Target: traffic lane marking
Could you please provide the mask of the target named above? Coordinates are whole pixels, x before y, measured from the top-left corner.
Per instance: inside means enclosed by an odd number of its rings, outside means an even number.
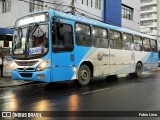
[[[82,93],[80,94],[84,94],[82,95],[93,93],[102,91],[111,89],[109,88],[103,88],[105,89],[101,89],[90,91]]]

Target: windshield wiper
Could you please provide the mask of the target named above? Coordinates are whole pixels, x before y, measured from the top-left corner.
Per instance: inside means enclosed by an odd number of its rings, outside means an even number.
[[[33,34],[39,26],[39,24],[37,23],[32,27],[34,28],[30,28],[29,26],[29,36]]]
[[[25,57],[27,57],[29,50],[27,46],[29,41],[30,36],[32,35],[39,26],[39,24],[37,22],[31,29],[31,26],[28,27],[26,36],[25,49]],[[32,23],[30,24],[28,25],[30,25],[34,24]]]

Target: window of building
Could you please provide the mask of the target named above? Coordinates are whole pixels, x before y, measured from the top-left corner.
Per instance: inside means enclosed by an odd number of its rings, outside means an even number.
[[[121,33],[117,31],[110,30],[109,33],[109,40],[110,48],[115,49],[122,49],[123,48],[122,44],[122,40]]]
[[[84,0],[82,0],[82,4],[84,4]]]
[[[86,0],[87,4],[86,2],[87,7],[89,4],[89,0]]]
[[[141,0],[141,4],[148,3],[148,2],[152,2],[152,0]]]
[[[101,10],[101,6],[102,0],[95,0],[95,9],[97,9]]]
[[[122,5],[122,17],[128,19],[129,20],[133,20],[133,8],[127,6],[123,4]]]
[[[124,50],[133,50],[134,49],[133,46],[133,36],[131,34],[123,33],[123,44]]]
[[[76,23],[76,44],[80,46],[92,46],[91,32],[90,27],[91,26],[79,23]]]
[[[91,7],[93,7],[93,0],[91,0]]]
[[[2,0],[2,13],[6,13],[10,11],[11,11],[11,1],[10,0],[6,1],[7,0]]]
[[[92,35],[93,43],[94,47],[101,48],[108,48],[109,47],[108,40],[108,31],[105,29],[100,28],[96,27],[92,27]]]
[[[43,9],[43,1],[39,0],[30,0],[31,2],[29,6],[29,12],[33,12],[42,11]]]
[[[142,37],[138,36],[134,36],[134,49],[137,51],[143,51]]]
[[[81,3],[86,5],[87,6],[93,7],[93,0],[84,0],[86,1],[82,0],[82,2]],[[98,8],[97,7],[97,9],[98,9]]]
[[[150,39],[148,38],[143,38],[143,47],[144,51],[150,51],[151,50],[150,47],[151,49],[150,43]]]
[[[151,39],[151,47],[153,52],[157,52],[157,44],[156,40]]]

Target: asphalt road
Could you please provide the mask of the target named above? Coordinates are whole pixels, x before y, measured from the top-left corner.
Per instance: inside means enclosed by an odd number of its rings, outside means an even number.
[[[148,112],[156,111],[160,111],[160,71],[156,70],[149,73],[144,74],[141,79],[131,79],[127,77],[116,79],[114,78],[110,79],[96,79],[92,81],[90,85],[84,87],[80,87],[76,85],[73,81],[68,82],[56,83],[52,84],[40,83],[18,86],[14,87],[2,88],[0,90],[0,111],[56,111],[60,111],[57,115],[62,114],[63,117],[55,117],[54,119],[82,119],[79,117],[83,117],[83,119],[90,119],[94,120],[105,119],[103,120],[110,119],[108,120],[116,119],[128,120],[135,119],[146,120],[146,119],[150,120],[154,119],[155,120],[159,120],[160,117],[129,117],[130,112],[137,111],[150,111]],[[110,114],[105,111],[116,111],[112,113],[115,114],[125,114],[118,111],[126,111],[128,115],[120,117],[102,117],[101,114]],[[65,117],[66,113],[67,114],[77,114],[71,112],[67,113],[66,111],[82,111],[81,116],[74,118],[74,115],[70,117]],[[93,110],[95,112],[89,112]],[[51,119],[53,118],[45,118],[47,119]]]

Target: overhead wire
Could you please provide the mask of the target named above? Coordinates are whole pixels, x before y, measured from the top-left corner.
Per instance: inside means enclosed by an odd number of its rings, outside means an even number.
[[[119,26],[119,24],[109,20],[105,21],[104,21],[102,17],[96,15],[85,10],[79,9],[81,8],[76,8],[76,12],[80,12],[78,14],[86,17],[100,21],[104,23],[115,25]],[[70,8],[74,7],[70,5],[71,3],[68,5],[64,5],[61,3],[65,3],[66,2],[58,3],[60,4],[53,2],[49,2],[41,0],[42,2],[52,4],[57,5],[57,7],[55,8],[50,7],[43,5],[38,4],[30,1],[22,0],[18,0],[21,1],[34,4],[37,5],[45,7],[52,9],[55,9],[55,11],[58,6],[64,6],[63,7],[65,6],[66,8],[60,12],[65,12],[63,11],[68,10],[66,9],[70,7]],[[121,25],[122,27],[133,30],[139,32],[140,32],[140,31],[133,29],[127,26]],[[89,14],[93,16],[86,15],[85,13]],[[146,34],[150,35],[151,34],[145,33]],[[98,18],[100,19],[95,19]],[[84,13],[82,13],[83,11]],[[77,11],[78,10],[80,11]]]

